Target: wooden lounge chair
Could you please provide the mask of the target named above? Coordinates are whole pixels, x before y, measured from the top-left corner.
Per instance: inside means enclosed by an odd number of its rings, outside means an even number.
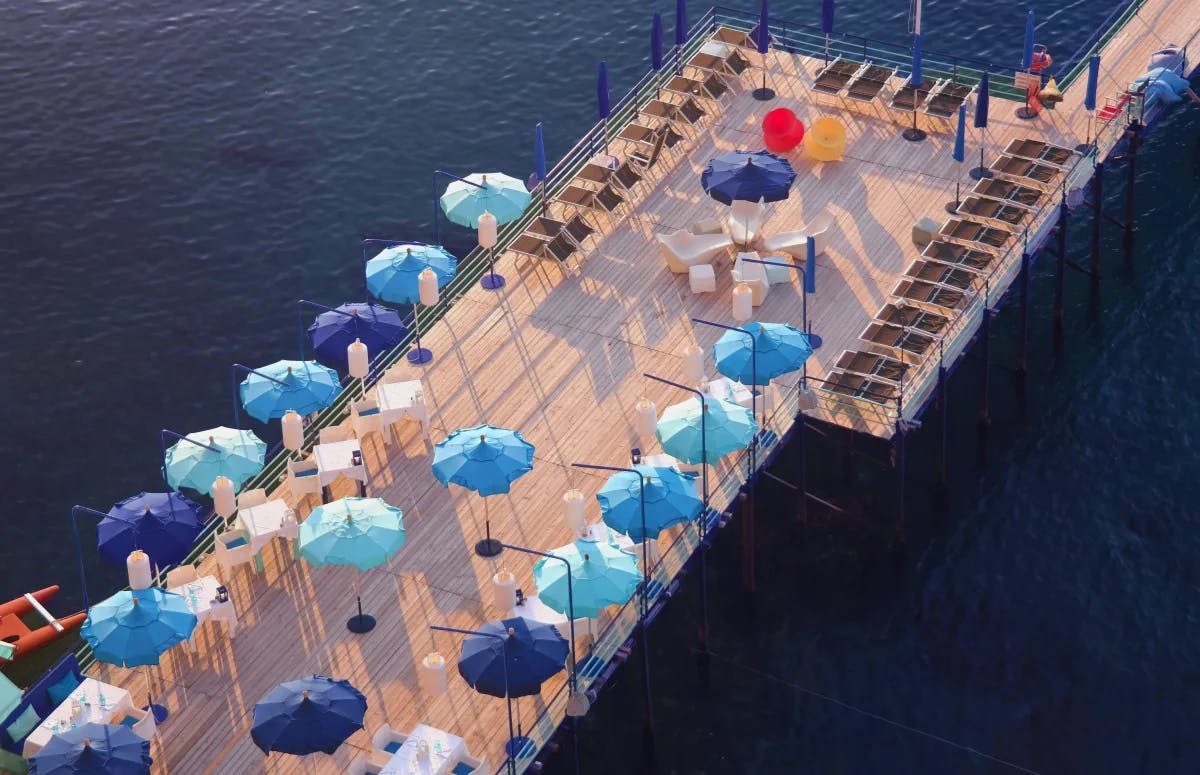
[[[1022,206],[1032,208],[1036,207],[1045,195],[1045,192],[1038,189],[1027,187],[1006,179],[992,177],[980,180],[974,187],[972,191],[976,195],[1009,201]]]
[[[582,214],[576,213],[562,228],[559,233],[566,236],[582,250],[587,239],[597,231],[595,230]]]
[[[653,144],[656,129],[636,123],[630,123],[619,133],[618,137],[623,140],[636,143],[641,143],[649,145]]]
[[[965,198],[958,206],[957,212],[962,215],[985,221],[992,221],[1011,226],[1020,226],[1031,214],[1030,210],[1017,205],[994,199],[972,195]]]
[[[614,171],[611,167],[590,160],[580,171],[576,176],[575,181],[586,181],[599,184],[606,184],[612,176]]]
[[[997,250],[1001,249],[1014,237],[1013,232],[1001,228],[984,225],[976,222],[955,218],[951,218],[942,227],[938,233],[949,239],[973,243]]]
[[[964,245],[938,240],[932,240],[922,252],[922,257],[927,260],[958,267],[978,273],[985,273],[998,258],[994,253],[976,250]]]
[[[573,183],[555,197],[556,201],[579,207],[584,207],[595,210],[602,210],[611,213],[625,200],[608,183],[598,190],[578,186]]]
[[[1019,178],[1029,181],[1036,186],[1044,189],[1056,187],[1058,178],[1062,175],[1062,169],[1049,165],[1043,164],[1019,157],[1003,155],[996,160],[990,167],[994,172],[1008,177]]]
[[[902,279],[893,290],[891,295],[904,299],[911,303],[925,305],[954,312],[961,311],[969,301],[969,295],[963,292],[937,285],[913,279]]]
[[[624,202],[624,198],[610,185],[607,185],[596,193],[591,206],[592,209],[602,209],[611,214]]]
[[[950,323],[950,318],[939,312],[934,312],[914,306],[900,305],[893,303],[888,303],[876,314],[876,319],[889,324],[912,329],[934,336],[940,335]]]
[[[652,146],[648,151],[638,148],[631,150],[629,154],[629,161],[634,164],[642,168],[643,171],[648,171],[655,165],[659,158],[664,147],[667,136],[665,131],[657,135]]]
[[[690,125],[694,126],[708,114],[690,97],[683,102],[679,104],[679,116]]]
[[[565,227],[565,222],[544,216],[540,216],[534,218],[524,232],[545,241],[559,234]]]
[[[878,353],[846,350],[839,357],[835,368],[848,372],[859,374],[869,378],[879,379],[899,384],[908,370],[908,365],[890,357]]]
[[[960,290],[970,290],[975,279],[976,275],[968,271],[938,262],[925,261],[919,259],[908,266],[904,274],[909,277],[927,282],[948,286]]]
[[[551,258],[565,264],[569,259],[573,255],[577,252],[581,252],[578,246],[565,234],[560,234],[544,244],[543,251],[543,257],[547,258]]]
[[[838,57],[820,70],[814,80],[813,87],[815,91],[833,95],[839,94],[864,65],[858,62]]]
[[[1067,166],[1078,154],[1073,150],[1041,141],[1029,139],[1018,140],[1014,138],[1005,149],[1006,154],[1063,167]]]
[[[632,191],[633,187],[643,179],[642,175],[637,172],[629,161],[625,161],[612,173],[612,180],[627,191]]]
[[[714,34],[712,40],[728,44],[741,48],[750,49],[756,48],[754,43],[749,37],[747,33],[742,31],[727,27],[718,27]]]
[[[729,88],[720,75],[714,72],[708,72],[702,80],[682,75],[678,75],[670,80],[663,88],[668,91],[688,97],[706,97],[716,100],[728,92]]]
[[[911,112],[921,107],[930,94],[935,92],[945,83],[941,80],[931,86],[929,81],[925,80],[920,86],[915,86],[906,81],[902,87],[894,92],[889,106],[897,111]]]
[[[846,86],[847,97],[860,102],[873,102],[882,91],[888,82],[896,74],[896,69],[884,66],[871,64],[856,74]]]
[[[672,122],[679,120],[680,106],[674,103],[659,99],[652,100],[641,109],[640,113],[645,116],[653,120]]]
[[[880,404],[896,400],[899,396],[898,385],[869,378],[859,374],[855,374],[838,371],[833,371],[824,379],[824,387],[829,390],[855,399],[865,399],[873,403]]]
[[[964,103],[970,94],[974,91],[973,87],[955,83],[947,82],[934,94],[928,98],[923,111],[926,115],[942,119],[949,119],[957,113],[960,105]]]
[[[749,60],[740,52],[736,46],[718,41],[710,41],[702,46],[693,58],[687,62],[687,66],[695,67],[702,70],[712,71],[734,76],[739,76],[752,66]]]
[[[859,338],[863,341],[888,351],[897,357],[904,358],[911,356],[922,358],[931,351],[936,343],[936,338],[917,331],[873,320]]]

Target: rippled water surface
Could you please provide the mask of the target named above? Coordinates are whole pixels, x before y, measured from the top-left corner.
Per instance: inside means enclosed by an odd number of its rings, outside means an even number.
[[[0,600],[57,581],[78,602],[67,512],[75,502],[101,509],[136,491],[157,489],[158,429],[189,431],[231,421],[229,365],[295,357],[297,297],[335,303],[362,295],[357,242],[364,235],[432,240],[432,169],[501,169],[522,178],[532,169],[532,126],[543,120],[551,159],[559,157],[594,120],[594,65],[606,57],[617,93],[645,69],[649,16],[660,9],[670,30],[673,4],[632,0],[357,4],[340,2],[26,3],[0,0],[0,252],[6,329],[0,341],[1,514]],[[1154,130],[1141,164],[1139,252],[1132,278],[1122,271],[1116,237],[1107,248],[1101,320],[1087,323],[1086,280],[1070,276],[1066,353],[1056,360],[1048,347],[1049,259],[1037,267],[1028,414],[1021,418],[1001,367],[993,380],[995,420],[987,469],[972,466],[975,375],[970,364],[954,378],[955,458],[950,516],[915,546],[898,583],[852,585],[868,568],[853,548],[827,556],[819,574],[792,556],[818,539],[793,525],[786,502],[760,516],[760,591],[750,618],[729,540],[714,557],[712,687],[704,693],[681,649],[691,645],[696,615],[693,581],[653,631],[660,763],[677,772],[1003,772],[1004,766],[804,694],[751,668],[1044,772],[1183,772],[1196,770],[1197,589],[1197,374],[1200,291],[1191,266],[1200,202],[1200,113],[1183,107]],[[939,0],[925,7],[925,49],[1016,62],[1025,9],[973,0]],[[638,734],[637,672],[628,670],[581,730],[586,771],[621,771],[617,757]],[[1041,38],[1056,52],[1073,50],[1111,6],[1108,0],[1080,0],[1042,11]],[[840,28],[904,40],[906,7],[853,1],[838,4]],[[1012,366],[1012,310],[998,318],[993,360]],[[773,15],[806,21],[818,18],[819,4],[773,2]],[[928,439],[917,438],[911,461],[917,488],[932,466]],[[120,575],[89,560],[89,578],[100,588]],[[449,247],[464,253],[472,238],[459,230],[446,236]],[[1088,233],[1081,222],[1071,236],[1080,252]]]

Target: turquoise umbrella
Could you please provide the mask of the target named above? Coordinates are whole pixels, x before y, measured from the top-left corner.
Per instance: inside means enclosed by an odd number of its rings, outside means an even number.
[[[549,558],[543,558],[534,565],[533,573],[540,600],[552,609],[568,615],[568,602],[573,596],[573,613],[575,618],[594,618],[607,606],[624,604],[632,597],[643,577],[635,557],[606,541],[579,540],[571,544],[551,550],[551,554],[570,563],[570,592],[568,592],[567,567],[563,562]]]
[[[440,247],[414,243],[388,247],[366,262],[367,289],[373,296],[384,301],[400,304],[416,304],[420,299],[418,279],[421,272],[428,267],[436,274],[439,288],[455,276],[458,259]]]
[[[812,353],[812,348],[807,335],[788,324],[750,322],[741,327],[751,335],[735,331],[726,331],[713,347],[712,353],[718,372],[727,377],[747,385],[766,385],[774,378],[801,368]]]
[[[239,390],[242,404],[247,413],[264,423],[282,417],[287,411],[292,410],[303,416],[318,411],[331,405],[341,391],[338,374],[334,370],[314,361],[281,360],[253,371],[241,382]]]
[[[695,519],[701,512],[703,505],[697,493],[693,474],[666,467],[634,466],[642,476],[629,472],[613,473],[597,494],[604,522],[615,531],[626,534],[635,542],[657,537],[665,528]],[[644,476],[645,498],[645,530],[643,533],[643,512],[641,500]]]
[[[387,563],[405,543],[405,531],[402,511],[377,498],[346,497],[314,509],[299,528],[299,552],[308,562],[318,567],[325,565],[353,565],[360,572]],[[374,627],[375,619],[362,613],[361,596],[358,594],[358,615],[348,622],[348,628],[355,632],[365,632]]]
[[[758,425],[749,409],[727,400],[705,396],[702,422],[700,399],[694,398],[666,407],[657,425],[657,437],[664,452],[690,464],[706,463],[715,464],[724,456],[747,446],[758,430]],[[701,435],[702,424],[704,429],[703,439]]]
[[[164,457],[165,478],[172,488],[186,487],[211,495],[214,481],[221,475],[233,481],[235,491],[263,468],[267,445],[252,432],[219,426],[208,430],[187,434],[188,441],[180,440],[167,450]]]
[[[441,209],[452,222],[471,228],[477,228],[479,218],[485,210],[494,216],[498,224],[508,223],[520,217],[529,204],[532,197],[523,182],[499,172],[473,174],[466,176],[465,181],[454,180],[440,198]]]

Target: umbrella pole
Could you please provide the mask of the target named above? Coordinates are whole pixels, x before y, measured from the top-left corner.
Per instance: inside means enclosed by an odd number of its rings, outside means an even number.
[[[363,613],[361,600],[360,577],[356,572],[355,585],[354,583],[358,614],[347,621],[347,629],[352,632],[358,634],[362,634],[370,631],[376,626],[376,621],[374,617]]]
[[[505,286],[505,277],[496,274],[495,269],[495,262],[494,247],[489,249],[489,274],[482,278],[481,282],[481,286],[488,290],[495,290]]]
[[[415,365],[423,364],[432,360],[432,352],[421,347],[420,326],[418,312],[419,306],[419,302],[413,304],[413,323],[416,341],[416,349],[408,353],[407,358],[409,362]]]
[[[947,213],[952,214],[956,213],[961,202],[960,193],[960,182],[956,180],[956,188],[955,199],[951,202],[947,203],[945,207]]]
[[[485,497],[485,538],[475,544],[475,551],[478,556],[485,558],[492,558],[498,556],[502,551],[503,547],[500,541],[491,537],[490,530],[490,517],[486,515],[487,506],[487,502]]]
[[[156,726],[162,723],[169,717],[169,712],[166,707],[160,704],[155,704],[150,689],[150,683],[151,673],[150,666],[147,664],[147,693],[148,705],[142,709],[148,711],[153,714]]]

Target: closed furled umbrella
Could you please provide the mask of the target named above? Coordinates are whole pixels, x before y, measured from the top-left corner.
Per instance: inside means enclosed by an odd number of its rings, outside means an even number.
[[[321,312],[307,329],[307,335],[313,349],[315,360],[343,374],[349,371],[347,348],[357,340],[366,346],[370,357],[386,352],[399,344],[407,333],[407,329],[398,313],[390,308],[373,302],[346,302],[330,311]]]
[[[579,540],[571,544],[551,550],[551,554],[570,563],[570,579],[568,583],[567,564],[543,558],[536,563],[533,570],[535,583],[540,600],[553,610],[569,615],[572,608],[569,603],[573,602],[573,616],[579,618],[591,618],[599,616],[604,609],[612,605],[622,605],[630,600],[643,578],[635,557],[607,541]],[[569,594],[568,585],[574,590]]]
[[[768,0],[761,0],[759,20],[753,34],[756,49],[762,56],[762,85],[751,94],[756,100],[765,101],[775,98],[775,92],[766,86],[766,55],[769,50],[770,42],[769,21]]]
[[[750,410],[730,401],[706,396],[702,408],[698,397],[665,408],[657,425],[657,437],[664,451],[678,459],[690,464],[706,463],[715,464],[724,456],[747,446],[757,433],[758,426]]]
[[[1033,67],[1035,37],[1035,14],[1032,8],[1027,13],[1024,37],[1021,69],[1028,71]]]
[[[797,174],[787,160],[766,151],[733,151],[710,160],[701,176],[701,183],[705,191],[718,202],[729,205],[735,200],[776,202],[786,199]]]
[[[958,110],[958,119],[956,129],[955,141],[951,157],[957,162],[961,163],[965,161],[965,146],[966,108],[965,103],[960,103]],[[956,213],[960,203],[960,182],[956,178],[956,191],[954,201],[947,203],[945,208],[948,213]]]
[[[103,724],[90,722],[53,736],[29,761],[29,775],[149,775],[153,761],[150,755],[150,741],[141,737],[128,726],[116,724]]]
[[[304,416],[318,411],[331,405],[342,390],[337,372],[315,361],[281,360],[266,366],[252,370],[240,384],[239,393],[242,406],[248,414],[264,423],[281,417],[290,410]]]
[[[601,508],[603,522],[617,532],[627,534],[634,543],[657,538],[664,529],[673,525],[686,523],[698,517],[704,505],[697,493],[694,474],[681,472],[674,468],[643,466],[634,466],[641,476],[630,472],[613,473],[596,495]],[[645,509],[643,514],[641,498],[644,478]]]
[[[163,436],[172,435],[180,439],[172,447],[164,451],[164,472],[167,483],[174,489],[186,487],[211,495],[214,482],[221,475],[231,480],[236,490],[263,468],[267,445],[250,431],[243,431],[220,426],[215,428],[188,434],[185,438],[167,430]]]
[[[656,12],[653,17],[651,29],[650,51],[652,68],[656,72],[662,69],[663,61],[662,21],[661,14]]]
[[[603,59],[599,64],[597,76],[597,98],[599,118],[603,124],[604,146],[606,153],[608,147],[607,126],[611,111],[609,89],[608,71],[606,63]]]
[[[975,128],[981,129],[980,160],[979,167],[971,170],[969,174],[974,180],[992,178],[995,173],[984,165],[984,147],[986,143],[986,128],[988,123],[989,105],[989,74],[985,71],[977,89],[973,124]]]
[[[364,726],[363,721],[367,707],[366,697],[347,681],[319,675],[279,684],[254,706],[251,738],[267,755],[274,751],[301,756],[319,752],[333,754],[347,738]]]
[[[835,8],[835,0],[822,0],[822,11],[821,22],[822,28],[825,38],[825,63],[829,62],[830,36],[834,30]]]
[[[98,527],[98,551],[109,561],[123,567],[129,554],[136,548],[148,553],[154,562],[163,567],[180,563],[186,558],[204,527],[205,509],[178,492],[160,493],[143,493],[115,503]]]

